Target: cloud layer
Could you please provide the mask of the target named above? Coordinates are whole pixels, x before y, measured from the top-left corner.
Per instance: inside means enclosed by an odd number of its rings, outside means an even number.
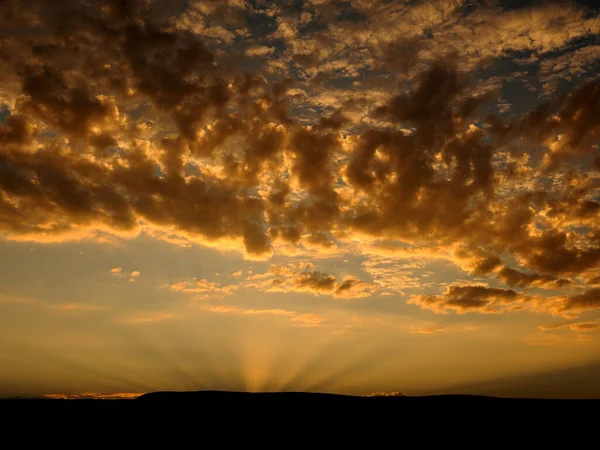
[[[387,258],[400,259],[416,249],[455,264],[474,276],[487,278],[489,285],[443,286],[444,291],[412,297],[412,304],[436,312],[490,312],[525,309],[572,315],[599,308],[597,282],[600,276],[600,85],[597,77],[600,54],[593,43],[600,33],[599,15],[575,4],[534,6],[502,10],[500,5],[472,6],[462,1],[417,2],[325,1],[286,2],[192,1],[181,11],[162,1],[55,2],[7,0],[0,7],[0,101],[0,235],[7,240],[46,242],[99,238],[107,233],[129,239],[143,234],[172,242],[192,243],[241,252],[245,258],[264,260],[276,255],[351,252],[365,257],[364,269],[371,278],[337,277],[315,270],[273,265],[268,274],[244,282],[261,290],[331,295],[335,298],[367,298],[379,290],[399,291],[416,283],[409,272],[398,276],[399,263],[373,255],[375,240],[386,242]],[[199,294],[234,289],[197,280],[170,285],[171,290]],[[553,290],[550,295],[523,292],[532,289]],[[127,277],[136,282],[141,273],[133,270]],[[531,96],[531,102],[519,101],[524,92]],[[117,266],[111,273],[125,276]]]

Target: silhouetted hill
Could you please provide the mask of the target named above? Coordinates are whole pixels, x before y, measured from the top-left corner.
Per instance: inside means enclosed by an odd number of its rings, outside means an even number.
[[[298,405],[327,408],[359,408],[363,409],[402,408],[436,407],[440,408],[473,407],[483,408],[490,407],[509,407],[530,409],[541,408],[545,409],[583,407],[600,407],[600,400],[537,399],[517,398],[506,398],[471,395],[392,396],[358,396],[318,393],[287,392],[281,393],[258,393],[215,391],[199,391],[195,392],[160,392],[148,393],[140,396],[134,401],[147,403],[194,404],[217,408],[233,406],[241,407],[248,406],[293,406]]]
[[[531,398],[512,398],[475,395],[444,395],[410,396],[399,395],[391,396],[384,395],[362,396],[322,393],[288,392],[255,393],[230,391],[207,391],[162,391],[143,394],[133,400],[134,402],[147,404],[168,403],[174,404],[183,403],[218,407],[235,405],[241,407],[245,405],[254,406],[261,404],[282,406],[304,404],[309,406],[379,408],[390,407],[401,408],[405,407],[416,408],[423,406],[430,407],[485,406],[530,408],[541,407],[545,408],[600,407],[600,399],[553,399]],[[109,398],[75,397],[71,399],[43,397],[14,397],[10,398],[0,398],[0,403],[35,403],[39,401],[43,403],[90,403],[129,403],[131,399],[115,397]]]
[[[416,425],[429,427],[433,430],[444,428],[456,429],[489,423],[494,418],[495,426],[504,427],[510,422],[513,432],[530,423],[553,423],[559,420],[564,428],[566,423],[576,423],[578,427],[594,423],[595,412],[600,406],[600,400],[566,400],[505,398],[469,395],[401,396],[376,396],[370,397],[309,393],[257,393],[201,391],[197,392],[157,392],[145,394],[137,398],[133,403],[143,405],[149,410],[195,411],[208,412],[214,417],[239,417],[243,419],[258,420],[262,417],[277,421],[306,420],[321,426],[334,422],[349,423],[357,420],[364,424],[370,423],[379,428]]]

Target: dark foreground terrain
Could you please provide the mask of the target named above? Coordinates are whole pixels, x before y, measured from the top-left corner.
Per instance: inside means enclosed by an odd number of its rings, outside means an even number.
[[[214,411],[235,411],[242,412],[257,411],[294,413],[298,411],[310,412],[312,416],[322,415],[343,417],[348,416],[376,417],[382,415],[389,417],[417,416],[442,418],[446,421],[458,420],[462,417],[504,414],[512,421],[519,419],[536,421],[541,418],[566,416],[573,418],[580,416],[593,417],[600,411],[600,399],[545,399],[505,398],[470,395],[395,396],[376,396],[370,397],[309,393],[256,393],[205,391],[197,392],[158,392],[145,394],[134,400],[137,404],[146,405],[150,408],[160,405],[166,406],[204,408]]]
[[[119,428],[135,441],[139,436],[153,444],[164,444],[171,448],[181,447],[169,441],[171,436],[186,442],[192,442],[200,432],[203,437],[217,435],[220,445],[262,441],[265,437],[286,444],[316,434],[334,436],[334,443],[340,444],[340,440],[356,445],[361,442],[371,448],[380,448],[372,442],[387,442],[391,438],[429,446],[436,442],[462,442],[466,439],[474,439],[481,444],[499,445],[498,439],[512,446],[515,442],[540,446],[540,442],[573,444],[573,437],[597,429],[600,400],[566,400],[516,399],[466,395],[369,397],[305,393],[253,393],[202,391],[198,392],[158,392],[145,394],[133,400],[61,400],[27,399],[0,400],[0,412],[5,430],[21,429],[25,424],[35,431],[34,437],[65,432],[66,428],[76,430],[87,429],[100,434]],[[522,436],[529,436],[525,443]],[[159,442],[157,436],[163,436]]]
[[[299,406],[333,408],[358,408],[363,409],[395,407],[404,408],[436,407],[440,408],[471,407],[479,408],[494,407],[504,407],[511,405],[522,408],[539,408],[600,407],[600,400],[586,399],[586,400],[506,398],[470,395],[395,396],[360,396],[314,393],[288,392],[278,393],[259,393],[212,391],[198,391],[196,392],[157,392],[145,394],[135,399],[136,402],[143,402],[149,405],[158,403],[208,405],[218,408],[233,405],[240,407],[273,406]]]
[[[333,412],[344,414],[356,413],[358,414],[387,412],[402,413],[408,411],[450,412],[463,411],[512,410],[512,414],[534,413],[539,414],[555,414],[569,412],[575,414],[589,409],[599,411],[600,399],[551,399],[507,398],[472,395],[390,396],[359,396],[317,393],[286,392],[280,393],[259,393],[216,391],[164,391],[144,394],[132,400],[111,400],[81,399],[73,400],[38,398],[18,398],[0,399],[0,407],[29,407],[54,408],[83,409],[87,408],[116,409],[122,408],[128,410],[162,408],[192,408],[203,411],[219,412],[223,411],[234,412],[263,410],[268,411],[280,411],[309,410],[314,414]]]

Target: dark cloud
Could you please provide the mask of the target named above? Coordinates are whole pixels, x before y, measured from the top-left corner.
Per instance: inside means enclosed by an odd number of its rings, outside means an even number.
[[[600,289],[596,288],[597,289],[590,289],[580,294],[574,295],[567,298],[564,304],[563,309],[567,311],[590,310],[600,308]]]
[[[478,275],[486,275],[490,273],[499,266],[502,262],[499,257],[494,255],[495,256],[489,256],[483,259],[478,262],[473,270],[473,274]]]
[[[517,301],[519,298],[519,294],[512,290],[485,287],[483,286],[449,286],[444,295],[421,295],[410,298],[408,303],[414,304],[424,309],[428,309],[438,313],[446,313],[452,310],[458,313],[475,312],[489,312],[487,313],[501,312],[505,306]]]
[[[380,117],[384,117],[399,125],[414,126],[414,132],[408,133],[391,129],[369,129],[362,133],[355,147],[347,169],[348,180],[353,186],[366,192],[370,197],[363,211],[351,218],[351,226],[374,233],[385,231],[407,238],[422,237],[438,239],[467,233],[465,227],[481,213],[482,200],[491,195],[493,188],[492,147],[485,142],[486,134],[481,130],[460,124],[475,108],[464,106],[470,102],[478,103],[476,98],[463,95],[468,84],[464,76],[458,74],[450,60],[433,66],[418,78],[416,90],[395,97],[377,112]]]
[[[302,273],[295,279],[294,283],[295,287],[301,289],[307,289],[318,292],[330,292],[334,289],[335,283],[335,277],[316,271],[311,271],[309,272]]]
[[[532,286],[544,286],[557,288],[561,288],[570,284],[570,280],[558,279],[555,277],[547,275],[542,275],[535,273],[524,273],[504,266],[498,273],[497,275],[500,280],[512,287],[526,288]]]
[[[529,237],[526,242],[527,246],[520,247],[515,249],[526,262],[528,267],[541,272],[554,275],[561,274],[578,274],[589,268],[596,267],[600,259],[600,247],[593,246],[593,247],[580,248],[573,245],[568,241],[568,237],[566,232],[554,230],[548,230],[543,232],[541,236],[537,237]]]

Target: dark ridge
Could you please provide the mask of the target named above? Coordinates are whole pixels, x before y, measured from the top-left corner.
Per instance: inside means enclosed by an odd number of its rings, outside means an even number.
[[[258,393],[227,391],[164,391],[144,394],[136,398],[135,401],[150,402],[196,402],[205,404],[214,402],[222,404],[231,403],[249,404],[260,403],[280,403],[284,404],[309,403],[336,406],[341,404],[346,405],[359,405],[364,406],[384,403],[392,403],[400,406],[405,405],[428,404],[453,405],[479,403],[503,403],[539,405],[559,404],[563,406],[567,404],[593,404],[600,407],[600,399],[554,399],[532,398],[509,398],[478,395],[468,395],[456,394],[450,395],[406,396],[402,395],[392,396],[379,395],[369,396],[362,396],[322,393],[288,392],[274,392]]]

